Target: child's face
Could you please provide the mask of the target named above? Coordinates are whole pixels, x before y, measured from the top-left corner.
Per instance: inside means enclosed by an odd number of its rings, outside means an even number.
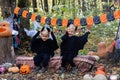
[[[67,31],[69,36],[74,36],[75,33],[75,29],[72,27],[68,27]]]
[[[49,33],[46,31],[42,31],[41,34],[41,38],[44,42],[45,41],[49,38]]]

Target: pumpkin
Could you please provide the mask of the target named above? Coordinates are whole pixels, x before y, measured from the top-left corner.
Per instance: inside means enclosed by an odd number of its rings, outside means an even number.
[[[34,21],[36,20],[36,16],[38,16],[36,14],[32,14],[31,16],[31,20]]]
[[[102,64],[98,64],[97,69],[95,73],[95,75],[102,74],[102,75],[106,75],[105,70],[105,66]]]
[[[25,9],[22,13],[22,17],[27,18],[28,11],[26,10]]]
[[[86,19],[87,25],[88,26],[92,26],[94,24],[93,17],[91,16]]]
[[[79,18],[75,18],[74,21],[74,26],[80,26],[80,19]]]
[[[105,58],[107,55],[106,47],[106,43],[104,42],[100,42],[99,44],[98,42],[98,46],[97,55],[101,58]]]
[[[67,19],[63,19],[62,22],[62,26],[67,26],[68,24],[68,20]]]
[[[120,17],[120,10],[116,10],[114,13],[114,15],[115,19],[119,19]]]
[[[56,18],[52,18],[51,21],[51,25],[56,26],[57,20]]]
[[[27,65],[22,65],[20,68],[20,73],[22,74],[26,74],[30,73],[30,67]]]
[[[14,11],[15,15],[16,13],[17,15],[20,9],[19,7],[15,7]]]
[[[107,14],[101,14],[100,19],[101,22],[103,23],[107,22]]]
[[[9,22],[7,22],[3,21],[5,22],[0,22],[0,36],[3,37],[12,36],[12,29],[11,31]]]
[[[16,66],[14,67],[10,67],[8,68],[8,72],[17,73],[19,72],[19,68]]]
[[[40,22],[42,23],[40,24],[45,24],[46,22],[46,17],[44,16],[42,16]]]

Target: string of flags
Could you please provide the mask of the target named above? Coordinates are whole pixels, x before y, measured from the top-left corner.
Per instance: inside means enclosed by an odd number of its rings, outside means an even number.
[[[33,21],[35,21],[36,19],[36,21],[41,23],[42,24],[46,24],[54,26],[65,26],[65,27],[69,25],[70,24],[74,24],[74,26],[86,26],[90,27],[94,25],[94,24],[97,25],[95,24],[105,23],[109,21],[114,21],[112,20],[120,19],[120,10],[117,10],[111,13],[106,14],[108,13],[103,13],[99,16],[92,16],[85,18],[81,18],[69,19],[69,20],[65,18],[63,19],[58,19],[54,17],[55,18],[52,18],[44,16],[37,15],[33,13],[32,15],[32,13],[27,11],[28,10],[22,9],[24,8],[15,7],[14,10],[14,14],[21,16],[25,18],[30,19]]]

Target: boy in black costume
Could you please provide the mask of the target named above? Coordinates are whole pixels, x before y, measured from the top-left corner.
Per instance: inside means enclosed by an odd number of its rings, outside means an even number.
[[[87,41],[88,36],[90,33],[90,31],[86,32],[84,35],[80,36],[75,36],[75,28],[73,24],[69,24],[71,25],[67,28],[67,30],[66,34],[63,35],[61,39],[62,39],[61,46],[60,45],[61,51],[62,60],[60,73],[63,73],[65,70],[66,64],[69,63],[71,65],[72,69],[72,73],[77,73],[77,69],[73,61],[74,60],[72,59],[78,55],[78,51],[81,49],[83,49],[85,44],[88,40]]]
[[[58,47],[58,45],[55,37],[53,33],[50,29],[51,28],[45,27],[44,26],[40,32],[39,30],[33,38],[32,37],[31,46],[31,50],[36,53],[38,54],[34,56],[36,57],[33,58],[35,66],[36,66],[36,70],[39,70],[41,71],[39,72],[43,72],[42,73],[46,71],[47,69],[48,64],[51,56],[52,58],[54,56],[54,52]],[[52,39],[49,38],[49,36],[51,33]],[[42,65],[42,69],[40,70],[40,68]],[[40,35],[40,38],[37,37]]]

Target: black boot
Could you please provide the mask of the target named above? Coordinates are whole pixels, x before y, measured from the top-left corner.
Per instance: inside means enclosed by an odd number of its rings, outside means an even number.
[[[76,67],[72,67],[72,69],[71,73],[76,74],[77,74],[78,70]]]
[[[59,73],[61,74],[65,72],[65,68],[63,67],[61,67]]]
[[[38,71],[42,68],[37,66],[36,66],[33,71],[37,72]]]
[[[42,68],[42,69],[38,72],[43,73],[48,70],[46,69],[48,68],[43,67]]]

